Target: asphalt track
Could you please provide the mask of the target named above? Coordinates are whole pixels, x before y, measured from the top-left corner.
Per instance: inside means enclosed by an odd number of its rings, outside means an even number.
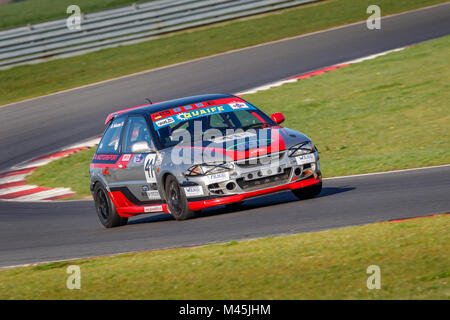
[[[327,180],[322,195],[316,199],[299,202],[289,193],[251,200],[238,212],[227,212],[223,210],[208,211],[207,217],[185,222],[165,221],[155,217],[139,218],[124,228],[105,230],[98,225],[91,201],[56,203],[22,203],[0,202],[0,266],[105,254],[137,250],[144,250],[287,233],[311,231],[391,219],[431,214],[449,210],[450,168],[445,167],[416,171],[380,175]],[[106,114],[121,108],[145,103],[144,98],[149,96],[154,100],[164,100],[189,95],[218,92],[237,92],[330,65],[443,36],[450,34],[450,3],[443,5],[384,18],[381,30],[367,30],[365,22],[233,52],[140,74],[0,108],[0,170],[31,158],[96,135],[101,132]]]
[[[290,191],[253,199],[246,201],[240,210],[234,211],[223,207],[205,211],[202,216],[196,219],[184,221],[175,221],[169,215],[143,216],[133,218],[127,226],[114,229],[105,229],[99,224],[91,201],[80,201],[64,203],[37,203],[30,207],[16,202],[2,203],[2,209],[10,214],[0,214],[0,267],[43,261],[51,261],[68,258],[110,254],[138,250],[148,250],[181,246],[186,246],[237,239],[245,239],[273,235],[307,232],[402,218],[420,216],[450,211],[449,187],[450,183],[450,166],[437,168],[325,180],[323,190],[318,198],[298,201]]]

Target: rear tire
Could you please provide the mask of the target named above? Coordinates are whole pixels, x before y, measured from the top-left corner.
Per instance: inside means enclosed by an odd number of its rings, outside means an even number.
[[[315,197],[321,193],[322,189],[322,182],[319,183],[308,187],[292,190],[292,191],[297,198],[302,200],[303,199],[310,199]]]
[[[175,177],[170,175],[167,178],[165,182],[165,191],[166,199],[169,211],[173,217],[177,220],[183,220],[190,219],[196,216],[196,212],[190,210],[186,196]]]
[[[128,218],[124,218],[119,216],[116,209],[114,204],[110,198],[105,188],[99,183],[97,183],[94,189],[93,195],[96,209],[98,217],[102,225],[106,228],[111,228],[125,225],[128,221]]]

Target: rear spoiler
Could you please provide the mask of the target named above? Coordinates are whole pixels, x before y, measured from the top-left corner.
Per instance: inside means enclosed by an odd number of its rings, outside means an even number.
[[[116,116],[132,110],[151,105],[152,104],[144,104],[146,105],[142,105],[125,109],[121,110],[119,110],[108,115],[105,121],[105,125],[106,125],[116,117]]]

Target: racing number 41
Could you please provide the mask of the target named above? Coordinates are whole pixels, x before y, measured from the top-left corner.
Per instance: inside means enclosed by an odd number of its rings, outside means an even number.
[[[148,183],[156,183],[156,177],[154,171],[154,167],[156,160],[156,154],[149,154],[148,156],[147,154],[144,164],[144,168],[146,179]]]

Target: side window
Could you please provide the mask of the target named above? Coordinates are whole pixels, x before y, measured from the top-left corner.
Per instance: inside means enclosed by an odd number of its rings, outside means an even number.
[[[145,118],[141,116],[131,116],[128,120],[125,131],[123,145],[123,153],[132,153],[132,145],[137,142],[146,141],[150,146],[151,142],[151,138]]]
[[[105,132],[103,136],[97,149],[97,153],[104,154],[115,154],[119,153],[120,140],[122,132],[125,122],[125,118],[116,118],[111,124]]]
[[[245,127],[249,125],[262,123],[262,121],[249,111],[247,110],[239,110],[234,113],[238,119],[242,127]]]
[[[218,114],[214,114],[210,116],[210,127],[213,128],[222,129],[226,129],[229,127],[222,116]]]

